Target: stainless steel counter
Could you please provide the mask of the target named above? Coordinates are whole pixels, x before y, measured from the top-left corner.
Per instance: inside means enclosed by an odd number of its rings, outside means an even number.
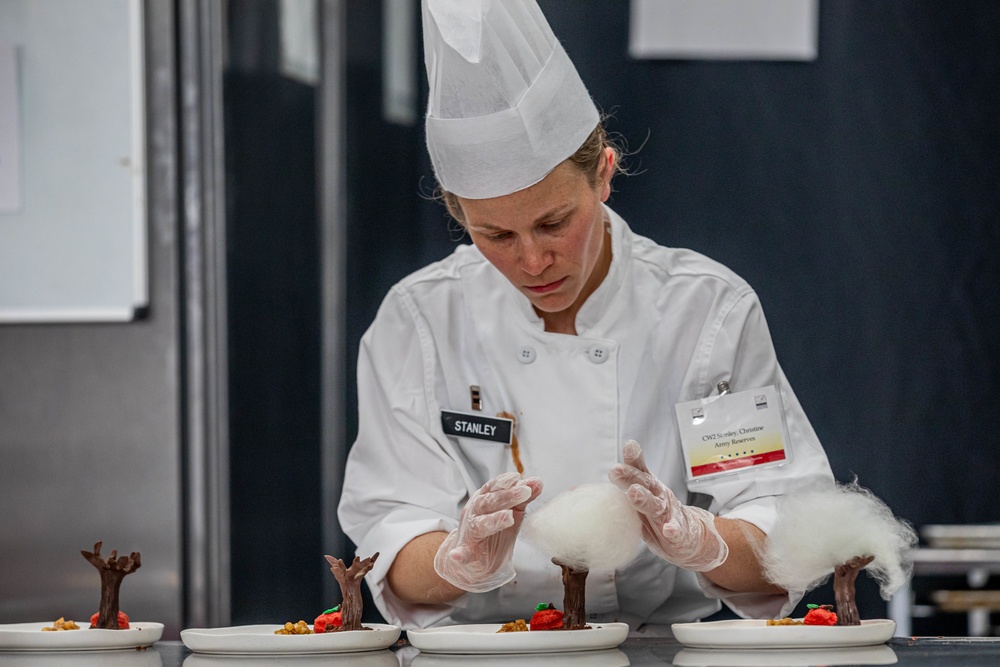
[[[758,665],[779,666],[896,664],[901,667],[916,666],[960,665],[968,667],[994,667],[1000,663],[1000,638],[897,638],[883,645],[840,649],[722,651],[685,648],[674,640],[661,638],[630,639],[617,649],[594,652],[507,656],[484,656],[423,654],[402,642],[391,650],[345,655],[294,656],[216,656],[192,653],[179,641],[159,642],[145,651],[84,652],[72,653],[0,653],[0,665],[5,667],[231,667],[246,665],[279,665],[291,667],[347,666],[356,667],[449,667],[486,665],[516,667],[618,667]]]

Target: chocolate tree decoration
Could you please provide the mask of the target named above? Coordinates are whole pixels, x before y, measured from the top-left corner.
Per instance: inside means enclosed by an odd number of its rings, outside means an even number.
[[[342,626],[333,631],[368,630],[361,625],[363,606],[361,590],[361,582],[365,575],[371,570],[379,555],[379,551],[370,557],[363,560],[356,556],[350,567],[346,567],[344,561],[328,555],[324,556],[340,586],[343,602],[341,607],[342,615]]]
[[[127,557],[117,557],[117,551],[113,550],[107,560],[101,559],[100,552],[102,542],[96,542],[93,552],[81,551],[82,555],[95,567],[99,570],[101,579],[101,599],[97,621],[91,628],[110,629],[118,629],[119,597],[121,583],[125,576],[139,569],[141,565],[139,552],[133,552]]]
[[[562,571],[564,594],[563,629],[581,629],[586,627],[585,590],[586,579],[590,571],[599,568],[613,570],[627,563],[635,557],[641,545],[641,524],[638,515],[630,505],[624,493],[610,483],[580,485],[558,495],[537,510],[527,515],[522,526],[522,534],[531,542],[541,548]]]
[[[909,579],[912,571],[912,552],[918,538],[909,524],[896,518],[888,507],[869,491],[853,482],[845,485],[833,483],[792,492],[778,498],[776,522],[759,551],[765,577],[774,584],[792,592],[806,592],[828,580],[832,572],[838,625],[861,625],[855,597],[855,581],[860,571],[865,568],[878,581],[882,597],[887,600]]]
[[[855,581],[859,572],[874,560],[874,556],[854,557],[849,561],[836,566],[834,570],[833,588],[835,597],[837,620],[837,625],[860,625],[860,615],[857,608],[855,593]]]
[[[564,598],[563,602],[564,614],[562,628],[568,630],[584,629],[588,627],[586,622],[585,587],[587,577],[589,573],[589,569],[577,569],[563,563],[553,557],[552,562],[560,566],[562,573],[562,580],[564,588]]]

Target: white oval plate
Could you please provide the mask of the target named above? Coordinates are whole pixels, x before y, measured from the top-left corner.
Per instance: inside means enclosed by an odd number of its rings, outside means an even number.
[[[410,644],[423,652],[435,653],[480,654],[521,653],[547,653],[596,650],[614,648],[621,644],[628,636],[628,625],[623,623],[594,624],[587,630],[530,631],[497,633],[502,624],[482,624],[460,625],[407,631],[407,637]]]
[[[148,647],[161,638],[164,627],[162,623],[144,622],[130,622],[130,628],[125,630],[89,629],[89,621],[80,622],[81,630],[72,630],[43,632],[41,628],[53,626],[51,621],[42,623],[25,623],[0,625],[0,651],[79,651],[121,649]]]
[[[304,635],[277,635],[273,633],[282,626],[278,624],[240,626],[216,628],[191,628],[180,631],[181,639],[190,650],[201,653],[259,655],[343,653],[384,649],[390,646],[399,638],[400,630],[398,626],[373,623],[365,623],[372,630],[346,631]]]
[[[768,626],[766,620],[730,620],[709,622],[677,623],[671,626],[676,639],[686,646],[697,648],[819,648],[872,645],[883,643],[892,637],[895,630],[895,622],[887,619],[863,620],[860,626]]]

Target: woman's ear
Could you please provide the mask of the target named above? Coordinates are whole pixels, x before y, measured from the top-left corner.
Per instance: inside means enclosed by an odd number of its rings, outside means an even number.
[[[601,163],[599,177],[599,192],[601,197],[601,201],[604,202],[610,197],[611,188],[610,187],[611,178],[615,172],[615,167],[616,153],[612,147],[608,146],[604,148],[604,159]]]

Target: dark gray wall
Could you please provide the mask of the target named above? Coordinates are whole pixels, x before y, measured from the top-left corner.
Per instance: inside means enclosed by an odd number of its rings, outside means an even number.
[[[628,1],[539,0],[597,103],[613,116],[608,125],[627,142],[635,175],[618,180],[611,204],[639,232],[665,245],[692,247],[730,266],[758,289],[782,364],[827,450],[838,480],[855,476],[914,524],[983,522],[1000,520],[992,493],[1000,479],[999,437],[991,425],[998,411],[1000,338],[997,334],[1000,234],[1000,5],[986,0],[967,3],[845,0],[821,2],[818,60],[811,63],[636,61],[627,56]],[[391,283],[454,248],[442,209],[419,196],[433,185],[420,126],[403,128],[382,123],[379,112],[379,17],[367,2],[349,2],[348,134],[349,177],[348,367],[353,374],[358,341]],[[877,599],[863,591],[864,615],[885,614]],[[353,388],[346,414],[356,420]],[[357,421],[348,421],[348,442],[353,441]],[[413,62],[422,77],[422,53]]]
[[[283,76],[279,71],[278,0],[229,2],[227,15],[229,60],[224,79],[226,169],[229,356],[232,621],[236,624],[297,620],[337,603],[323,601],[324,577],[331,578],[321,550],[320,413],[321,329],[319,200],[317,190],[316,87]]]
[[[637,175],[619,180],[612,205],[639,231],[664,244],[693,247],[733,267],[758,288],[782,362],[827,448],[838,479],[855,475],[913,523],[996,521],[989,494],[997,477],[996,434],[980,426],[996,413],[997,367],[996,305],[989,294],[997,283],[998,201],[997,47],[1000,28],[994,3],[821,2],[820,57],[815,63],[725,63],[629,60],[626,53],[628,2],[540,2],[599,104],[614,115],[609,124],[638,152],[630,158]],[[292,569],[304,553],[319,552],[319,281],[315,178],[315,91],[275,76],[273,1],[234,4],[252,24],[240,26],[231,13],[230,36],[248,38],[226,77],[229,240],[234,623],[322,606],[323,567]],[[347,0],[347,120],[348,223],[346,440],[356,433],[354,370],[358,341],[391,283],[450,251],[456,242],[441,208],[420,197],[433,186],[420,124],[406,128],[381,121],[381,3]],[[32,328],[12,329],[0,352],[5,377],[36,374],[18,356],[46,339]],[[35,380],[12,381],[0,396],[40,394]],[[7,413],[18,414],[27,398],[7,399]],[[36,425],[19,415],[6,434]],[[422,55],[413,53],[413,76],[423,79]],[[70,427],[59,421],[51,428],[64,434]]]
[[[914,524],[997,521],[992,492],[999,478],[996,430],[998,378],[997,253],[1000,240],[999,11],[995,2],[821,2],[820,57],[815,63],[723,63],[631,60],[626,56],[627,1],[540,0],[593,95],[634,150],[635,176],[619,180],[612,204],[640,232],[664,244],[693,247],[733,267],[758,288],[781,359],[842,480],[854,474]],[[0,615],[8,622],[63,613],[63,604],[91,605],[88,565],[75,552],[102,537],[109,547],[143,551],[144,569],[122,589],[134,614],[180,624],[182,560],[182,361],[179,266],[174,44],[171,6],[150,2],[150,234],[151,306],[148,319],[125,325],[0,326],[0,485],[7,499],[1,540]],[[266,51],[256,69],[229,72],[226,99],[243,117],[227,119],[230,177],[231,342],[234,623],[321,608],[324,567],[298,569],[302,555],[319,551],[319,293],[314,150],[315,92],[274,77]],[[386,125],[380,117],[380,3],[347,0],[348,354],[348,403],[344,431],[349,442],[356,432],[355,364],[358,341],[392,282],[454,248],[443,210],[419,196],[433,185],[420,127]],[[422,54],[413,53],[414,76],[423,77]]]
[[[648,140],[631,162],[641,174],[619,181],[612,205],[640,232],[666,245],[689,246],[725,263],[746,278],[759,292],[781,361],[829,453],[838,479],[855,475],[914,523],[990,521],[1000,518],[988,492],[1000,479],[999,437],[984,427],[998,411],[998,303],[993,297],[1000,275],[994,260],[1000,244],[1000,9],[994,2],[822,2],[818,60],[813,63],[728,63],[627,60],[627,2],[588,3],[588,13],[571,3],[545,0],[541,3],[593,93],[633,149]]]

